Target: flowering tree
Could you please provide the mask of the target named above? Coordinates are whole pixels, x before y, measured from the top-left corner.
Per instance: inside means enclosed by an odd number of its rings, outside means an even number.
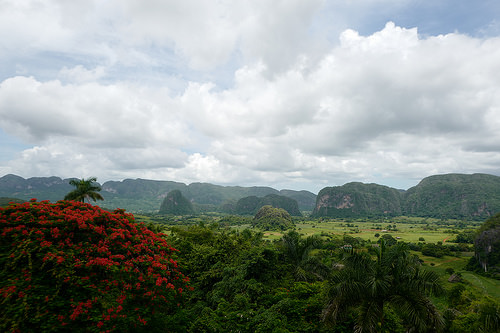
[[[102,331],[133,331],[148,327],[150,320],[174,313],[182,300],[182,291],[189,289],[188,280],[180,271],[172,255],[176,250],[168,245],[161,234],[154,233],[141,224],[135,223],[132,215],[120,210],[110,213],[96,206],[79,202],[61,201],[54,203],[32,199],[29,203],[15,204],[0,209],[0,331],[22,332],[33,331],[65,331],[69,330]]]

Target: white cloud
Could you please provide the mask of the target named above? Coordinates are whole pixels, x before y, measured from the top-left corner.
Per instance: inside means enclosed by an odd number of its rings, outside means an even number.
[[[328,3],[321,1],[243,1],[235,3],[190,1],[151,1],[147,6],[138,1],[90,1],[27,3],[8,1],[0,2],[0,37],[5,37],[2,57],[26,70],[26,74],[2,78],[0,84],[0,129],[32,145],[17,158],[0,166],[0,171],[24,175],[97,176],[104,180],[133,177],[237,184],[292,185],[310,183],[310,190],[351,180],[374,181],[381,179],[417,179],[433,173],[458,172],[500,172],[496,166],[500,153],[498,128],[500,123],[500,38],[475,38],[457,33],[426,37],[419,36],[417,28],[403,28],[389,21],[381,30],[365,36],[350,28],[339,35],[338,44],[326,44],[326,34],[316,34],[315,18]],[[43,75],[31,74],[32,65],[22,59],[47,54],[60,56]],[[222,72],[234,74],[231,84],[222,87],[212,76],[222,67]],[[18,64],[15,60],[14,50],[22,50]],[[155,70],[158,79],[149,80]],[[369,6],[364,0],[358,6]],[[175,90],[169,84],[177,81]]]

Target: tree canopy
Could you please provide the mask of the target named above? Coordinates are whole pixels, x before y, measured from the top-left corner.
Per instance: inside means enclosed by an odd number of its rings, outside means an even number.
[[[75,187],[75,189],[67,194],[63,200],[70,200],[74,201],[85,202],[86,198],[90,203],[90,198],[94,201],[101,200],[105,199],[97,192],[101,191],[101,187],[96,183],[97,179],[96,177],[91,177],[87,179],[84,178],[80,179],[73,179],[69,181],[69,184]]]
[[[84,332],[119,331],[125,332],[147,330],[177,311],[183,292],[189,290],[188,280],[180,271],[177,263],[172,256],[176,251],[163,239],[164,235],[154,233],[141,224],[134,222],[133,216],[121,210],[111,213],[86,203],[61,201],[54,203],[32,201],[0,208],[0,312],[0,332],[48,332],[73,331]]]
[[[355,314],[355,332],[376,332],[388,329],[388,318],[396,316],[399,320],[395,321],[396,325],[401,319],[408,330],[414,330],[418,332],[425,332],[443,328],[444,322],[439,312],[430,299],[429,294],[440,294],[444,292],[438,278],[434,272],[423,270],[417,256],[411,254],[407,246],[402,242],[387,248],[383,240],[378,248],[374,248],[376,255],[375,261],[367,252],[347,254],[343,261],[340,269],[332,276],[326,291],[328,302],[323,314],[323,318],[334,323],[348,315],[353,310]]]

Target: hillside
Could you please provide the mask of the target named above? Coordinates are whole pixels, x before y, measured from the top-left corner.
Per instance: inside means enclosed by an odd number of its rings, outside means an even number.
[[[486,174],[447,174],[445,175],[436,175],[424,178],[420,183],[406,191],[402,191],[392,188],[375,184],[349,183],[342,186],[324,188],[318,194],[313,216],[347,217],[381,215],[403,215],[442,218],[463,218],[480,220],[491,216],[500,211],[500,177]]]
[[[141,179],[105,182],[102,186],[102,194],[105,200],[99,204],[104,208],[113,209],[118,207],[137,213],[156,213],[168,193],[177,189],[192,203],[195,212],[214,211],[234,213],[246,208],[248,214],[255,214],[257,201],[269,195],[286,197],[297,201],[300,211],[313,211],[313,216],[348,217],[386,215],[402,215],[444,218],[474,219],[481,220],[500,212],[500,177],[486,174],[447,174],[426,177],[417,185],[405,191],[377,184],[365,184],[357,182],[348,183],[341,186],[327,187],[321,190],[318,196],[308,191],[278,190],[268,187],[255,187],[223,186],[204,183],[195,183],[187,185],[179,182],[149,180]],[[35,177],[27,179],[13,175],[0,176],[0,196],[25,200],[32,199],[56,201],[61,199],[73,188],[68,184],[69,180],[56,177]],[[248,197],[248,202],[243,206],[238,206],[238,200]],[[264,204],[273,204],[271,201]]]
[[[356,182],[352,182],[342,186],[330,187],[325,188],[320,191],[317,197],[316,205],[312,215],[316,217],[349,217],[379,215],[401,215],[401,204],[402,196],[401,192],[393,188],[376,184],[367,184]]]
[[[483,219],[493,215],[500,210],[500,177],[486,174],[474,174],[470,175],[456,174],[447,174],[431,176],[424,179],[417,185],[411,188],[406,191],[403,210],[405,214],[410,215],[422,216],[456,218],[474,218]]]
[[[183,196],[193,203],[194,208],[203,208],[207,210],[224,210],[223,206],[234,206],[239,199],[249,196],[263,197],[270,194],[281,195],[283,191],[287,196],[298,201],[300,210],[313,210],[316,195],[307,191],[299,191],[287,190],[279,191],[270,187],[256,187],[222,186],[205,183],[195,183],[188,185],[179,182],[138,179],[127,179],[122,181],[108,181],[103,184],[101,193],[105,200],[98,204],[104,208],[113,209],[118,207],[133,212],[153,213],[157,212],[167,194],[174,190],[180,190]],[[54,202],[63,199],[66,194],[74,188],[68,184],[70,179],[62,179],[58,177],[36,177],[25,179],[15,175],[7,175],[0,178],[0,197],[16,198],[26,200],[33,198],[40,200],[49,200]]]

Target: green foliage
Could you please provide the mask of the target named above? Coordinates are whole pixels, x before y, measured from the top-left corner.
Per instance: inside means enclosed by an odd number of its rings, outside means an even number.
[[[160,214],[183,215],[187,215],[194,214],[193,206],[190,201],[183,196],[180,190],[174,190],[169,192],[163,201],[160,207],[159,212]]]
[[[271,206],[267,205],[260,208],[256,214],[252,223],[253,226],[262,230],[279,230],[283,231],[292,228],[294,225],[292,219],[289,213],[283,209],[279,208],[275,208]]]
[[[327,277],[331,269],[323,263],[320,258],[311,254],[313,250],[322,247],[322,240],[317,236],[310,236],[306,238],[302,238],[298,232],[292,230],[286,233],[281,240],[280,245],[284,255],[285,263],[290,266],[289,271],[293,273],[293,278],[297,281],[322,281]]]
[[[7,206],[11,203],[21,203],[25,202],[24,200],[15,198],[4,197],[0,197],[0,207],[4,207]]]
[[[500,212],[484,222],[479,229],[478,234],[474,241],[475,253],[475,259],[485,273],[495,277],[500,278]]]
[[[444,245],[437,243],[438,244],[428,243],[427,244],[423,244],[421,247],[421,251],[423,255],[429,256],[437,258],[440,258],[446,255],[451,255],[451,252],[448,246],[442,246]]]
[[[83,178],[81,180],[71,179],[68,183],[76,188],[67,194],[63,199],[66,200],[78,201],[84,203],[86,198],[90,202],[91,198],[94,201],[101,200],[105,199],[97,192],[101,191],[101,187],[96,183],[97,178],[91,177],[87,179]]]
[[[178,304],[182,303],[182,292],[191,289],[187,284],[188,280],[180,271],[172,256],[176,250],[163,239],[163,235],[154,233],[141,224],[135,223],[132,215],[120,210],[111,213],[85,203],[62,201],[54,203],[33,201],[0,209],[0,294],[2,298],[0,305],[0,331],[38,332],[43,331],[57,332],[61,331],[96,332],[109,330],[125,332],[129,331],[150,330],[162,325],[167,317],[178,311]]]
[[[423,270],[417,256],[411,255],[405,244],[399,243],[391,247],[386,247],[383,241],[380,247],[376,249],[376,260],[366,253],[352,253],[347,255],[342,263],[343,267],[332,275],[325,293],[327,304],[323,313],[324,319],[335,324],[342,321],[350,311],[355,311],[355,331],[368,332],[386,330],[384,323],[388,312],[394,313],[405,327],[420,332],[424,332],[443,327],[442,317],[429,298],[429,294],[439,294],[443,292],[438,276],[432,272]]]
[[[473,244],[476,236],[476,231],[468,230],[466,231],[460,232],[453,241],[456,243],[462,243],[469,244]]]

